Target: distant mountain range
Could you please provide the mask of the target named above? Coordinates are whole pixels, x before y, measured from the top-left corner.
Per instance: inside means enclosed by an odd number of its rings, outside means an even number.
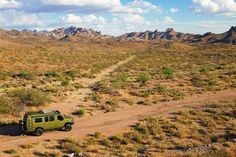
[[[236,45],[236,27],[231,27],[230,30],[224,33],[220,34],[215,34],[210,32],[206,33],[203,35],[178,32],[171,28],[168,29],[164,32],[158,32],[158,30],[153,31],[137,32],[128,33],[123,35],[119,37],[117,37],[118,40],[123,41],[141,41],[160,40],[165,40],[182,42],[193,43],[226,43]]]
[[[169,28],[164,32],[160,32],[157,30],[153,31],[137,32],[127,33],[118,37],[111,36],[107,35],[102,35],[101,32],[90,29],[80,28],[72,26],[67,28],[58,28],[51,31],[41,31],[21,30],[23,31],[15,30],[0,30],[0,37],[7,37],[16,39],[37,38],[41,37],[42,39],[49,40],[71,41],[90,40],[100,41],[101,40],[111,40],[123,42],[140,41],[161,41],[159,40],[166,41],[174,41],[188,43],[194,43],[198,44],[209,43],[226,43],[236,45],[236,27],[231,26],[230,30],[220,34],[216,34],[209,32],[203,35],[178,32],[171,28]]]

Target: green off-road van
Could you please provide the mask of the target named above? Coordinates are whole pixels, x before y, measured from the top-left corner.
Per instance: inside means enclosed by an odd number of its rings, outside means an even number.
[[[20,121],[20,124],[23,132],[26,133],[32,133],[38,136],[40,136],[42,135],[44,131],[51,130],[58,130],[62,129],[66,131],[70,131],[72,128],[73,123],[74,125],[74,120],[72,116],[70,116],[62,115],[59,111],[43,110],[39,110],[41,111],[33,112],[29,112],[24,115],[23,120],[24,121]]]

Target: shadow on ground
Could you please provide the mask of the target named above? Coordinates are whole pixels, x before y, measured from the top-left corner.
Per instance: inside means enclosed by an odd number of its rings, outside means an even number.
[[[21,127],[18,125],[8,125],[6,126],[1,126],[0,129],[0,135],[11,136],[18,136],[22,135]]]

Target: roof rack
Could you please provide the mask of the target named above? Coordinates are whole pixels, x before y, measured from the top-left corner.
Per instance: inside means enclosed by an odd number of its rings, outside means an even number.
[[[42,114],[55,113],[59,114],[61,113],[57,110],[40,110],[39,113]]]

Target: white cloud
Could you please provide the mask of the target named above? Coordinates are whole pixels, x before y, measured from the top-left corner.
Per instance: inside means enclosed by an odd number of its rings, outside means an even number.
[[[15,0],[0,0],[0,9],[8,9],[19,8],[21,5],[21,3]]]
[[[176,8],[171,8],[170,11],[172,13],[177,13],[179,10]]]
[[[174,24],[175,22],[175,21],[172,17],[168,16],[167,16],[165,17],[164,18],[164,22],[168,24]]]
[[[29,28],[33,27],[36,28],[40,27],[44,25],[44,22],[39,19],[37,15],[33,14],[23,13],[25,12],[19,12],[12,10],[7,10],[9,11],[4,11],[0,12],[0,25],[1,27],[14,28],[20,28],[18,29],[25,28]]]
[[[147,13],[151,11],[160,11],[160,7],[153,4],[149,2],[142,0],[134,0],[133,2],[129,2],[127,5],[123,5],[120,0],[41,0],[42,4],[43,5],[54,8],[53,10],[57,9],[62,10],[72,10],[78,12],[82,11],[83,12],[94,12],[98,11],[105,12],[119,13],[138,14],[142,14]],[[42,10],[50,10],[50,9],[43,7],[42,6]]]
[[[106,8],[108,8],[116,6],[120,6],[121,4],[120,0],[42,0],[43,3],[49,5],[67,5],[84,6],[98,6]]]
[[[153,4],[149,2],[142,0],[135,0],[132,2],[128,3],[128,6],[131,7],[135,8],[139,8],[143,9],[147,11],[155,11],[159,12],[161,10],[160,7]]]
[[[193,9],[194,12],[197,13],[208,13],[219,14],[226,15],[235,14],[236,12],[236,2],[233,0],[192,0],[193,4],[194,4]]]
[[[72,25],[80,27],[92,28],[99,29],[105,25],[106,23],[106,22],[105,18],[104,18],[100,16],[98,17],[92,14],[84,16],[79,16],[72,14],[67,14],[67,15],[60,18],[60,23],[61,23],[66,26],[72,26]]]

